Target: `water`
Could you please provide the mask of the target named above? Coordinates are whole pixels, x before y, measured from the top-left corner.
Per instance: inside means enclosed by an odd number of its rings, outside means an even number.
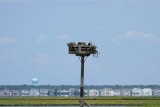
[[[78,106],[0,106],[3,107],[80,107]],[[94,107],[130,107],[128,106],[91,106]],[[88,106],[84,106],[82,107],[86,107]],[[133,105],[132,107],[134,107]]]

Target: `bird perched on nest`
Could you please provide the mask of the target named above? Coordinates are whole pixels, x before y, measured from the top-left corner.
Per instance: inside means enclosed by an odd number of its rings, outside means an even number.
[[[84,42],[79,42],[78,45],[85,46],[87,44]]]
[[[91,40],[88,44],[88,46],[92,46]]]

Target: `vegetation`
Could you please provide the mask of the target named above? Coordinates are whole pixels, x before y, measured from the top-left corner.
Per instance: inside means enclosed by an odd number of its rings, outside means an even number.
[[[67,46],[70,47],[75,47],[76,45],[76,43],[75,42],[74,42],[67,43]]]
[[[39,105],[43,106],[48,105],[79,105],[79,97],[18,97],[16,98],[0,98],[0,106],[28,106],[28,105],[32,106]],[[160,97],[85,97],[84,100],[90,104],[93,105],[133,105],[145,107],[159,107],[160,105]]]

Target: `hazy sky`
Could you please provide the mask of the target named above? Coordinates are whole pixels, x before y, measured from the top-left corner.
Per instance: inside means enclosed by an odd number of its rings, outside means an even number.
[[[97,46],[100,53],[99,57],[97,58],[90,56],[85,63],[85,85],[113,85],[117,84],[122,85],[130,85],[134,84],[141,85],[156,84],[160,85],[160,0],[0,0],[0,85],[14,85],[31,84],[31,79],[35,77],[39,79],[39,85],[80,85],[80,60],[74,55],[68,54],[68,48],[66,44],[69,42],[77,42],[81,41],[88,42],[90,41]]]

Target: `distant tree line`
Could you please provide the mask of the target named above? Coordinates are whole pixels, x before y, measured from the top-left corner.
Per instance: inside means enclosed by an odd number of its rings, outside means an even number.
[[[56,89],[54,90],[64,89],[68,90],[70,88],[80,89],[78,88],[81,86],[77,85],[57,85],[59,86],[55,85],[41,85],[37,86],[29,85],[0,85],[0,90],[2,90],[6,88],[11,90],[15,90],[30,89],[44,89],[42,88],[47,89]],[[106,88],[119,89],[127,88],[131,89],[136,87],[137,88],[149,88],[156,89],[160,88],[160,85],[85,85],[84,88],[87,89],[102,89]]]

